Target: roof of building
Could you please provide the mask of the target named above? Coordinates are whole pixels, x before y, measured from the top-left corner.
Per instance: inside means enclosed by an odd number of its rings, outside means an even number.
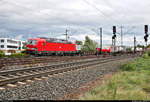
[[[8,38],[0,38],[1,39],[7,39],[15,41],[27,42],[25,41],[16,39]]]

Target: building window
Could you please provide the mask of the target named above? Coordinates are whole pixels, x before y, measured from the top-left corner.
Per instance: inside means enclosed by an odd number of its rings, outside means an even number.
[[[17,44],[17,41],[9,40],[6,41],[9,43]]]
[[[8,45],[7,48],[17,48],[17,46],[12,46]]]
[[[5,42],[3,41],[5,40],[1,40],[1,43]]]
[[[1,48],[4,48],[4,45],[1,45]]]

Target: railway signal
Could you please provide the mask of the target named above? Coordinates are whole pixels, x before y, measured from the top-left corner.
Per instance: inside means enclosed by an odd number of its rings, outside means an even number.
[[[115,49],[116,37],[116,26],[113,26],[113,31],[112,42],[112,46],[114,50],[115,53]]]
[[[149,33],[148,32],[148,25],[145,25],[145,34]]]
[[[149,38],[148,31],[148,25],[144,25],[145,34],[144,39],[146,43],[146,47],[147,46],[148,36]]]
[[[116,26],[113,26],[113,34],[114,34],[112,38],[113,39],[117,38],[116,37]]]
[[[113,34],[116,34],[116,26],[113,26]]]

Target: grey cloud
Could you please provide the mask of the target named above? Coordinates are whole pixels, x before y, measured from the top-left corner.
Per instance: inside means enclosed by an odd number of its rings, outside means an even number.
[[[108,36],[107,37],[104,42],[111,41],[108,43],[111,43],[112,30],[112,26],[115,25],[117,26],[117,31],[120,32],[119,25],[124,25],[125,26],[124,31],[125,32],[133,26],[136,26],[136,28],[128,33],[126,33],[126,37],[130,37],[131,33],[135,33],[138,37],[139,40],[143,40],[144,30],[144,24],[149,24],[150,22],[150,18],[149,20],[150,15],[149,12],[150,6],[150,1],[148,0],[116,0],[114,3],[114,0],[86,0],[90,3],[94,5],[98,8],[103,12],[103,14],[93,8],[82,0],[10,0],[1,0],[0,3],[1,4],[0,9],[0,30],[1,36],[3,35],[16,36],[16,38],[25,40],[31,37],[41,36],[56,37],[62,36],[62,33],[65,33],[65,29],[67,28],[71,31],[69,32],[70,36],[85,35],[83,34],[95,35],[95,41],[97,36],[98,38],[99,36],[99,27],[103,27],[103,32],[104,36]],[[71,40],[75,40],[77,38],[73,37],[72,36]],[[129,44],[128,40],[126,43]]]

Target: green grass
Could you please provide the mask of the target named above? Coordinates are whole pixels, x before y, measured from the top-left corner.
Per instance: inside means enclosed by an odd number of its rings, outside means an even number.
[[[150,100],[150,57],[146,55],[141,56],[143,57],[137,59],[133,61],[128,63],[129,64],[122,65],[120,66],[118,71],[114,76],[113,74],[112,78],[106,81],[101,85],[100,85],[95,88],[94,88],[85,94],[80,97],[81,100]]]
[[[13,53],[10,55],[5,55],[5,54],[0,52],[0,58],[5,58],[3,57],[10,58],[18,58],[25,57],[29,57],[29,55],[24,53]]]

